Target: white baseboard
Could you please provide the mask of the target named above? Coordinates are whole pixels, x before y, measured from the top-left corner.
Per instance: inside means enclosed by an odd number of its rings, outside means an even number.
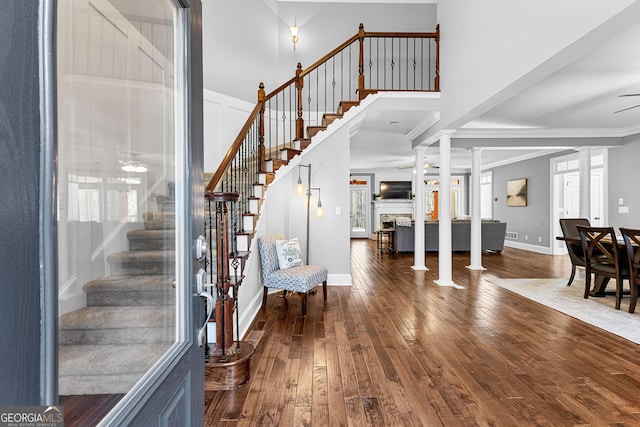
[[[523,243],[509,240],[505,240],[505,246],[529,251],[548,255],[552,255],[551,248]]]
[[[351,274],[329,274],[328,276],[327,285],[330,286],[352,286],[352,279]]]

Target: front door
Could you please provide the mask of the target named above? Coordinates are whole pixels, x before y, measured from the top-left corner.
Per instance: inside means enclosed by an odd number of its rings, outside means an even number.
[[[61,404],[67,408],[66,417],[76,416],[70,411],[90,409],[74,405],[83,398],[109,396],[106,402],[118,402],[100,422],[105,425],[202,425],[204,414],[204,351],[195,338],[202,319],[202,304],[195,292],[194,277],[201,264],[195,251],[198,234],[203,234],[202,143],[200,0],[59,0],[57,13],[58,172],[58,196],[59,368],[58,383]]]

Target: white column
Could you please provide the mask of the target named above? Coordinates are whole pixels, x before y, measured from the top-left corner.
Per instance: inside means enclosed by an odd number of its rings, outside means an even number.
[[[591,219],[591,201],[590,197],[591,187],[591,152],[590,148],[579,148],[580,190],[580,200],[579,215],[583,218]]]
[[[424,178],[424,154],[425,150],[422,146],[415,148],[415,165],[414,188],[415,192],[414,207],[414,264],[411,268],[415,270],[428,270],[425,263],[425,234],[424,230],[425,226],[424,221],[425,221]]]
[[[450,204],[451,194],[450,190],[451,172],[451,136],[454,131],[442,131],[440,134],[440,143],[439,150],[440,154],[439,185],[439,195],[438,199],[439,203],[438,217],[439,221],[439,278],[434,282],[440,286],[458,286],[453,283],[452,278],[452,244],[451,223]]]
[[[484,270],[482,263],[482,253],[481,244],[482,240],[481,231],[481,153],[482,148],[477,147],[473,147],[472,152],[471,190],[471,216],[470,265],[466,267],[472,270]]]

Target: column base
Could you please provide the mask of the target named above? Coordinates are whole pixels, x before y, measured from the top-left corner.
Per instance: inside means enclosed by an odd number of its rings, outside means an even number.
[[[466,268],[472,270],[481,271],[488,270],[482,266],[483,265],[477,266],[470,265],[466,266]]]
[[[453,281],[449,280],[445,280],[439,279],[434,281],[438,286],[445,287],[453,287],[457,289],[465,289],[464,287],[456,284]]]
[[[417,271],[429,271],[429,269],[425,266],[418,266],[414,265],[410,267],[410,268]]]

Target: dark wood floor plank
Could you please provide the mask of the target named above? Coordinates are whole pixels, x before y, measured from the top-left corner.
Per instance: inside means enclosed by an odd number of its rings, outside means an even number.
[[[567,257],[556,257],[507,248],[500,254],[482,254],[486,272],[469,271],[469,253],[453,254],[453,281],[465,289],[438,286],[438,256],[434,253],[427,254],[428,271],[412,271],[413,255],[377,251],[375,241],[352,240],[352,287],[330,287],[326,303],[321,292],[308,298],[307,317],[301,317],[299,296],[290,297],[287,304],[276,294],[269,296],[267,308],[258,315],[253,327],[265,330],[265,336],[251,364],[251,382],[234,391],[207,393],[206,425],[414,426],[521,426],[640,425],[640,346],[498,287],[485,279],[489,274],[503,279],[568,277],[570,266]],[[573,286],[582,286],[578,277]]]
[[[342,379],[342,371],[339,358],[337,345],[334,340],[332,344],[328,344],[326,349],[327,371],[327,396],[329,416],[329,426],[337,426],[346,425],[346,416],[345,397],[343,392]]]

